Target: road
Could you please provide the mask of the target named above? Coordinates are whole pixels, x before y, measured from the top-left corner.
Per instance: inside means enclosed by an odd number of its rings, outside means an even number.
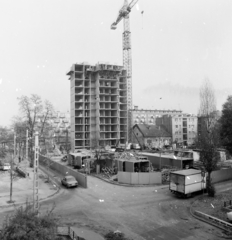
[[[54,211],[61,225],[63,224],[80,227],[84,227],[97,232],[103,235],[110,230],[119,230],[132,239],[137,240],[155,240],[168,239],[177,240],[184,239],[189,240],[208,239],[212,240],[220,239],[217,235],[220,231],[211,226],[197,220],[189,214],[189,203],[195,199],[178,199],[173,196],[167,188],[161,189],[157,187],[125,187],[110,184],[94,177],[88,176],[88,189],[79,188],[73,189],[66,189],[62,187],[60,192],[57,196],[42,203],[41,210],[42,212],[50,209],[55,202],[55,207]],[[0,225],[6,215],[10,211],[0,212]]]

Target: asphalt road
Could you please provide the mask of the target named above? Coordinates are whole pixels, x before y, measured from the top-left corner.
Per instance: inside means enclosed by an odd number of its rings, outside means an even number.
[[[110,184],[94,177],[88,176],[88,189],[79,188],[71,189],[66,189],[62,186],[60,192],[57,196],[42,203],[41,208],[41,212],[51,208],[55,202],[54,212],[58,217],[61,224],[70,225],[78,227],[84,227],[97,232],[103,235],[110,230],[119,230],[125,233],[125,235],[135,240],[152,239],[158,240],[165,239],[177,240],[182,239],[191,240],[208,239],[212,240],[221,239],[215,234],[220,234],[220,230],[197,220],[189,214],[189,205],[193,198],[187,199],[178,199],[170,193],[168,189],[161,189],[157,187],[124,187]],[[0,213],[0,225],[5,215],[9,212],[5,211]],[[56,174],[58,181],[60,176]]]

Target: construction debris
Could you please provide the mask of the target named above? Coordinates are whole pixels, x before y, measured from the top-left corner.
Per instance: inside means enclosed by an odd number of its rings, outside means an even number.
[[[181,170],[181,169],[171,166],[163,166],[161,171],[162,179],[162,183],[168,183],[170,180],[170,173],[176,171]]]

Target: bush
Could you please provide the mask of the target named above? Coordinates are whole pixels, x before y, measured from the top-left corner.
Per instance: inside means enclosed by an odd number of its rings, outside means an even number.
[[[104,238],[107,240],[130,240],[123,235],[125,234],[118,231],[112,232],[114,231],[111,231],[105,235]]]
[[[0,239],[3,240],[58,240],[62,239],[56,235],[56,228],[57,226],[56,219],[54,218],[52,213],[53,209],[49,212],[47,214],[38,216],[34,210],[31,204],[26,203],[26,208],[20,207],[16,209],[13,215],[7,217],[0,232]]]

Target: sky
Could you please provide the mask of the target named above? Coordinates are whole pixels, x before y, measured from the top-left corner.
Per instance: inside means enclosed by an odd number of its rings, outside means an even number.
[[[67,112],[70,108],[70,83],[66,74],[73,63],[87,62],[95,65],[98,61],[122,65],[122,44],[123,22],[119,23],[116,30],[111,30],[110,25],[116,20],[119,10],[123,4],[123,0],[16,0],[0,0],[0,126],[10,126],[13,116],[19,115],[18,97],[25,95],[37,94],[53,103],[56,109],[62,112]],[[181,110],[186,113],[197,114],[199,107],[199,89],[206,78],[210,80],[214,88],[217,101],[217,109],[221,110],[223,104],[232,92],[231,80],[232,76],[232,0],[139,0],[130,13],[130,22],[132,49],[132,80],[133,104],[143,109],[172,109]]]

